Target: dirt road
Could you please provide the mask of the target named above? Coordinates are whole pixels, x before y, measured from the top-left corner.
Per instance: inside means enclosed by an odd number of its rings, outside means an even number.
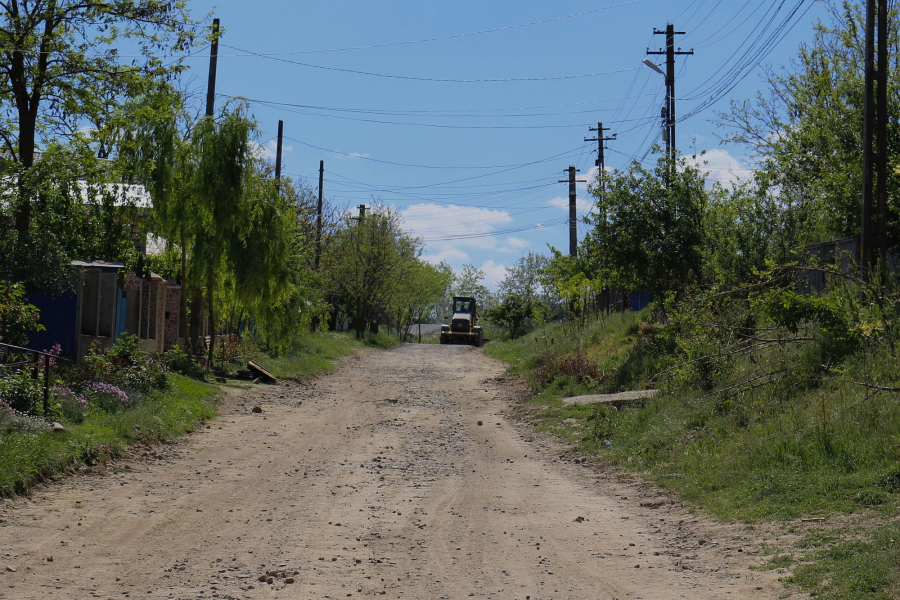
[[[369,351],[345,361],[336,373],[305,385],[286,383],[230,395],[220,418],[182,444],[144,452],[103,472],[68,478],[37,490],[31,498],[7,501],[0,511],[0,598],[235,598],[475,598],[562,599],[775,598],[782,590],[774,574],[749,570],[752,549],[735,529],[706,524],[646,488],[605,473],[528,434],[504,416],[514,391],[502,378],[503,366],[469,346],[409,345],[393,351]]]

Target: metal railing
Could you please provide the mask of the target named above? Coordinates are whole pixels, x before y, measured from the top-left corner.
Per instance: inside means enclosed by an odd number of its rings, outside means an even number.
[[[46,415],[49,411],[49,399],[52,361],[70,361],[64,358],[48,353],[22,347],[0,343],[0,367],[25,368],[31,365],[31,375],[34,380],[38,379],[38,367],[43,359],[44,382],[43,391],[43,410]]]

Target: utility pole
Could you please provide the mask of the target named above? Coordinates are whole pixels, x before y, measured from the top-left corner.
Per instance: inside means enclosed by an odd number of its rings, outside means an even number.
[[[878,251],[880,259],[885,260],[887,255],[887,161],[888,157],[887,140],[888,116],[888,81],[889,77],[888,40],[890,33],[888,27],[888,0],[879,0],[877,20],[878,32],[877,59],[877,109],[876,122],[877,126],[876,143],[876,193],[878,205]]]
[[[888,122],[887,85],[889,71],[887,47],[889,33],[887,26],[888,0],[866,0],[865,78],[863,140],[863,172],[859,259],[862,272],[866,278],[876,258],[884,258],[887,247],[887,126]],[[873,221],[877,209],[877,237],[876,242],[876,227]],[[873,188],[873,169],[875,179]]]
[[[218,42],[220,26],[220,20],[215,18],[212,25],[212,38],[209,67],[206,112],[206,116],[211,119],[214,117],[215,103],[216,74],[218,51]],[[191,303],[191,316],[189,328],[189,333],[191,353],[200,348],[200,335],[201,315],[203,303],[203,290],[198,286],[194,291]],[[208,367],[212,369],[215,340],[213,303],[212,294],[213,290],[208,285],[207,290],[209,312],[208,317],[210,341],[208,352]],[[208,281],[212,281],[212,277],[209,273]],[[182,258],[183,264],[185,259],[183,253]]]
[[[359,213],[358,220],[360,224],[364,221],[367,207],[365,204],[362,204],[357,207],[359,209]]]
[[[863,140],[862,204],[861,209],[860,240],[859,256],[861,269],[866,277],[872,261],[873,231],[872,233],[873,181],[874,156],[873,147],[875,116],[875,60],[876,0],[867,0],[866,6],[865,69]]]
[[[604,132],[611,129],[607,127],[603,127],[603,122],[598,122],[597,128],[588,128],[592,132],[597,132],[597,136],[592,138],[584,138],[584,142],[589,142],[594,141],[598,142],[598,157],[595,162],[595,166],[599,167],[598,177],[601,187],[601,193],[603,188],[605,165],[605,155],[604,151],[605,147],[604,141],[613,141],[617,140],[617,134],[607,137],[604,136]]]
[[[675,126],[676,122],[675,101],[675,57],[679,55],[694,55],[694,50],[685,51],[675,50],[675,35],[684,35],[686,32],[674,31],[674,25],[669,23],[664,31],[654,28],[653,35],[666,35],[666,49],[655,51],[646,50],[648,55],[666,55],[666,71],[665,75],[666,87],[665,119],[666,123],[665,137],[667,158],[671,165],[674,165],[675,155]]]
[[[598,157],[594,163],[598,168],[599,194],[602,201],[605,190],[605,141],[612,141],[617,139],[617,134],[607,137],[603,133],[611,128],[604,128],[602,122],[598,122],[597,128],[589,128],[589,131],[598,132],[595,138],[584,138],[585,142],[594,141],[598,141]],[[605,286],[601,293],[601,302],[606,304],[607,315],[609,314],[610,306],[610,291]],[[605,220],[605,213],[599,217]]]
[[[577,219],[576,200],[577,196],[576,183],[586,183],[586,180],[576,180],[576,174],[579,170],[574,166],[569,166],[568,171],[568,179],[557,181],[560,183],[569,183],[569,226],[570,256],[577,257],[577,245],[578,241],[577,232]]]
[[[324,161],[320,159],[317,209],[316,234],[315,261],[315,270],[318,271],[320,263],[321,253],[322,231],[323,192]]]
[[[281,176],[282,150],[283,138],[283,121],[279,120],[278,124],[277,145],[276,157],[275,174],[276,181],[280,184]]]
[[[208,88],[206,110],[206,116],[214,116],[215,102],[216,76],[218,50],[218,43],[220,24],[220,19],[214,18],[212,28],[212,39],[209,68],[208,81]]]

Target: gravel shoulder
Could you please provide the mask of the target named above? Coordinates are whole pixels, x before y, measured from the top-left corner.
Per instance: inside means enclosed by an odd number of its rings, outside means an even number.
[[[600,598],[777,598],[783,591],[774,572],[749,570],[750,564],[763,562],[745,531],[700,520],[652,488],[591,463],[527,432],[511,416],[521,388],[503,377],[504,366],[471,347],[424,344],[383,351],[369,350],[343,361],[336,373],[305,384],[290,382],[228,394],[221,417],[181,444],[144,450],[101,471],[70,477],[41,487],[30,497],[7,501],[0,508],[0,599],[125,598],[346,598],[350,597],[591,599]]]

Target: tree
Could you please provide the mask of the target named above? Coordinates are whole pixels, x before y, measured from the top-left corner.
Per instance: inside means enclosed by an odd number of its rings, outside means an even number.
[[[451,270],[432,265],[418,258],[413,261],[407,263],[398,282],[399,288],[393,303],[393,311],[398,337],[404,341],[410,326],[414,323],[421,323],[426,316],[433,316],[434,309],[444,297],[452,282],[453,275]]]
[[[22,235],[29,233],[34,189],[29,189],[28,171],[34,166],[38,135],[47,140],[76,138],[84,122],[105,123],[121,103],[99,100],[124,97],[140,78],[170,77],[183,67],[177,62],[165,64],[156,53],[169,55],[187,50],[193,42],[196,24],[189,18],[185,0],[2,0],[0,20],[0,108],[3,118],[0,128],[0,139],[13,162],[21,167],[18,202],[15,217],[15,228]],[[122,38],[133,42],[144,59],[121,65],[116,42]],[[96,138],[104,155],[104,141],[101,135]]]
[[[678,291],[702,276],[703,215],[706,209],[707,193],[701,173],[682,159],[673,173],[665,159],[659,158],[655,169],[647,169],[635,161],[623,172],[616,170],[609,179],[608,187],[597,203],[598,209],[592,220],[591,242],[603,258],[601,269],[604,279],[613,285],[631,289],[646,289],[658,294],[671,290]]]
[[[828,2],[832,23],[818,23],[812,43],[802,45],[794,63],[782,72],[768,72],[766,80],[769,89],[754,101],[732,102],[730,110],[717,115],[719,123],[727,132],[723,140],[743,144],[753,150],[760,164],[756,183],[776,200],[783,215],[780,225],[795,246],[859,235],[860,227],[863,145],[865,13],[860,4]],[[900,151],[900,131],[897,124],[900,117],[900,71],[891,67],[888,85],[888,247],[895,247],[900,241],[900,179],[897,168]],[[889,19],[888,54],[896,57],[900,51],[897,19]]]
[[[549,257],[533,252],[529,252],[519,258],[514,266],[506,268],[506,274],[503,280],[498,284],[498,291],[501,298],[511,294],[518,295],[530,301],[539,299],[545,301],[550,301],[549,292],[542,283],[542,272],[549,262]]]
[[[395,296],[401,288],[400,283],[409,268],[421,252],[420,243],[402,232],[398,215],[387,208],[376,206],[363,218],[357,219],[355,224],[347,223],[336,232],[323,258],[323,273],[327,292],[335,304],[353,316],[353,325],[357,338],[362,338],[368,328],[376,332],[380,317],[387,312]]]
[[[516,293],[512,293],[503,297],[502,301],[494,305],[483,312],[484,318],[490,322],[507,329],[510,338],[515,339],[526,332],[526,324],[531,320],[540,319],[545,307],[540,302]]]

